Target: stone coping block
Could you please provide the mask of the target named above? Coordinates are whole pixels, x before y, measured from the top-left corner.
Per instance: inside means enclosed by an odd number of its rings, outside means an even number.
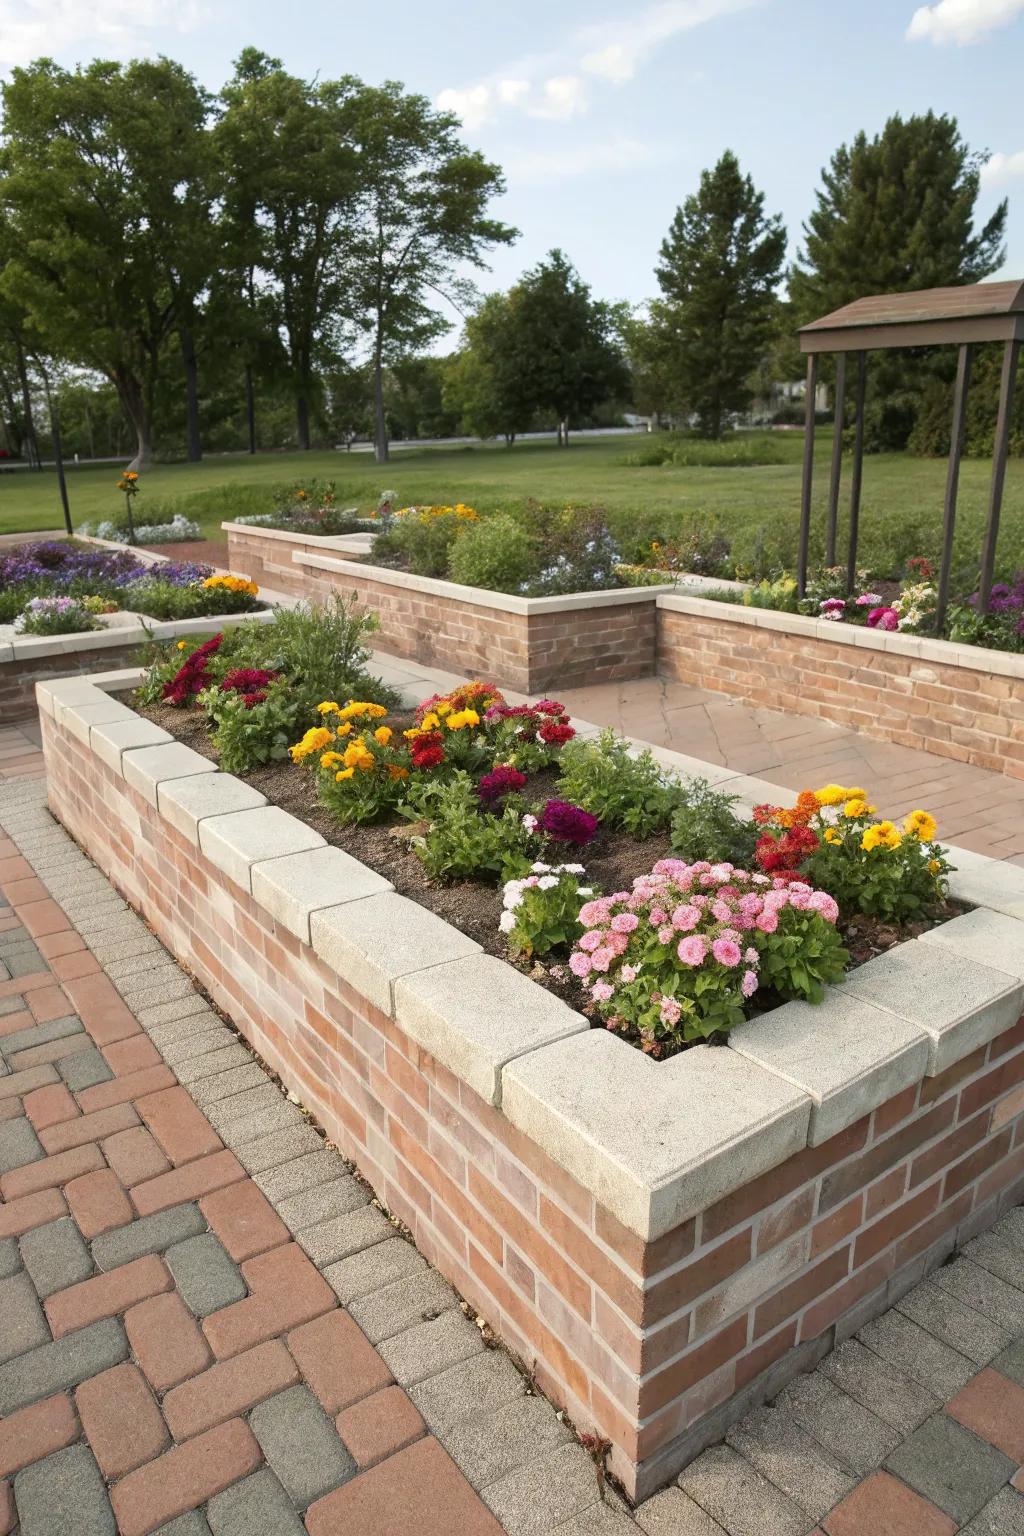
[[[1024,1010],[1024,981],[1015,981],[1004,971],[998,971],[965,956],[952,947],[905,943],[857,968],[847,978],[843,991],[869,1001],[875,1009],[894,1014],[925,1032],[930,1038],[928,1075],[936,1076],[1013,1026]],[[964,919],[958,918],[945,926],[953,928]]]
[[[382,1012],[392,1016],[394,1007],[393,988],[402,977],[482,953],[480,945],[422,906],[392,891],[318,911],[311,915],[311,942],[314,952]]]
[[[502,1073],[502,1109],[507,1118],[588,1189],[633,1231],[650,1241],[790,1157],[806,1145],[812,1105],[806,1092],[730,1050],[699,1045],[660,1063],[600,1030],[587,1031],[514,1060]]]
[[[125,780],[151,804],[157,807],[159,785],[165,781],[202,773],[217,772],[216,764],[177,740],[172,743],[127,750],[121,755],[122,770]]]
[[[94,703],[64,705],[59,707],[59,722],[74,736],[88,746],[92,726],[119,723],[123,725],[133,722],[137,717],[133,711],[114,697],[105,694],[102,700]]]
[[[158,787],[158,810],[173,826],[194,844],[199,844],[199,824],[206,818],[224,816],[234,812],[247,811],[266,806],[266,797],[244,781],[220,772],[212,774],[198,774],[188,778],[169,781]]]
[[[135,639],[140,645],[151,639],[167,640],[199,633],[212,632],[235,627],[246,619],[262,623],[274,622],[276,615],[270,607],[251,612],[196,617],[160,622],[147,616],[123,611],[102,617],[105,621],[101,629],[68,633],[54,636],[15,636],[0,649],[0,662],[53,657],[123,646]]]
[[[674,591],[674,584],[628,588],[569,594],[555,597],[529,598],[472,587],[447,580],[425,577],[363,562],[346,561],[334,557],[293,552],[292,563],[296,566],[338,572],[344,575],[460,601],[468,605],[527,616],[617,606],[649,599],[653,603],[659,594]]]
[[[277,806],[264,804],[261,808],[239,810],[201,820],[198,825],[200,850],[211,862],[244,890],[251,892],[251,868],[257,862],[325,846],[325,839],[311,827]],[[238,785],[231,775],[218,775]]]
[[[921,936],[918,943],[952,949],[972,962],[991,968],[1019,981],[1024,981],[1024,923],[1001,912],[979,908]]]
[[[567,1037],[590,1031],[586,1018],[495,956],[480,954],[399,979],[394,986],[396,1023],[413,1039],[488,1102],[497,1106],[501,1101],[502,1069],[516,1058]]]
[[[818,1146],[921,1079],[929,1061],[929,1038],[921,1027],[881,1009],[842,988],[830,990],[826,1004],[815,1006],[796,1000],[740,1025],[729,1033],[730,1049],[804,1091],[812,1100],[808,1145]]]
[[[129,720],[119,719],[92,725],[89,732],[89,743],[93,752],[116,773],[123,778],[121,757],[126,750],[173,742],[173,738],[165,729],[129,711]]]
[[[310,917],[315,911],[394,890],[392,883],[341,849],[327,845],[255,863],[250,874],[253,898],[280,924],[305,943],[310,943]]]

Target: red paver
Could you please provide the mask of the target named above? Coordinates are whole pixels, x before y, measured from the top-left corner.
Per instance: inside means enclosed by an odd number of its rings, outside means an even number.
[[[120,1132],[102,1141],[101,1150],[110,1166],[126,1188],[144,1180],[150,1179],[170,1170],[170,1164],[149,1131],[140,1125]]]
[[[247,1179],[205,1197],[199,1202],[202,1213],[233,1259],[238,1263],[291,1240],[291,1233],[256,1184]]]
[[[34,937],[66,930],[71,926],[65,914],[55,901],[47,895],[42,899],[32,900],[20,905],[14,904],[17,916],[28,932]]]
[[[390,1370],[351,1317],[344,1311],[334,1310],[288,1333],[286,1342],[306,1381],[327,1412],[333,1414],[389,1384],[393,1380]]]
[[[89,950],[80,950],[52,957],[50,963],[55,975],[64,981],[98,973],[101,969],[100,963]]]
[[[68,1089],[62,1084],[51,1084],[26,1094],[23,1101],[25,1111],[38,1133],[79,1115],[79,1109]]]
[[[159,1051],[149,1038],[141,1034],[104,1046],[101,1052],[115,1075],[122,1077],[132,1073],[163,1064]]]
[[[960,1423],[1019,1463],[1024,1463],[1024,1388],[1003,1376],[995,1369],[989,1368],[976,1375],[946,1406],[946,1412]]]
[[[16,1515],[12,1484],[6,1480],[0,1483],[0,1536],[7,1536],[14,1530]]]
[[[339,1435],[360,1467],[365,1469],[396,1453],[425,1434],[425,1424],[418,1410],[402,1389],[394,1384],[344,1410],[337,1416],[336,1425]]]
[[[1024,1493],[1024,1466],[1020,1469],[1011,1480],[1012,1486],[1017,1490]]]
[[[97,1045],[103,1046],[141,1032],[141,1028],[110,980],[104,973],[69,979],[64,988],[74,1004],[74,1009]]]
[[[183,1202],[196,1199],[246,1177],[245,1170],[231,1151],[221,1150],[134,1186],[131,1191],[131,1198],[140,1215],[147,1215]]]
[[[75,1395],[76,1406],[90,1446],[105,1477],[111,1481],[153,1460],[168,1444],[169,1436],[158,1406],[143,1376],[135,1365],[124,1363],[93,1377],[80,1386]]]
[[[115,1173],[110,1168],[104,1168],[72,1181],[65,1186],[64,1193],[71,1211],[83,1236],[90,1241],[102,1233],[131,1222],[135,1214],[128,1198]]]
[[[9,1014],[0,1016],[0,1037],[19,1032],[23,1029],[33,1027],[36,1022],[28,1008]]]
[[[73,1014],[75,1009],[62,989],[52,983],[52,977],[48,972],[46,980],[49,984],[32,990],[28,998],[29,1008],[36,1023],[44,1023]]]
[[[157,1256],[146,1256],[56,1293],[47,1300],[44,1307],[54,1338],[104,1318],[116,1315],[150,1296],[171,1289],[171,1278],[162,1261]]]
[[[13,1201],[48,1188],[56,1188],[81,1175],[105,1166],[102,1156],[97,1146],[89,1144],[50,1156],[11,1171],[0,1180],[0,1193],[5,1201]]]
[[[197,1323],[176,1292],[170,1291],[150,1298],[129,1309],[124,1315],[124,1325],[132,1351],[154,1389],[162,1393],[205,1371],[212,1361],[212,1354]]]
[[[50,935],[40,936],[36,941],[37,947],[42,955],[49,960],[55,957],[86,950],[86,943],[77,932],[68,930]]]
[[[890,1474],[879,1471],[863,1481],[824,1519],[823,1526],[829,1536],[953,1536],[958,1527],[946,1514]]]
[[[51,1188],[19,1199],[0,1204],[0,1237],[19,1237],[30,1230],[67,1214],[67,1206],[59,1190]]]
[[[120,1103],[134,1101],[140,1096],[175,1085],[177,1080],[168,1066],[149,1068],[96,1085],[81,1092],[77,1097],[83,1111],[88,1112]]]
[[[91,1142],[98,1142],[105,1137],[138,1124],[138,1117],[130,1104],[124,1104],[85,1114],[72,1121],[67,1120],[41,1131],[39,1138],[46,1152],[52,1154]]]
[[[337,1307],[335,1294],[297,1244],[290,1243],[243,1263],[240,1269],[253,1295],[213,1314],[204,1321],[204,1332],[218,1358],[227,1358]]]
[[[21,878],[5,880],[3,884],[4,895],[8,903],[16,907],[23,904],[49,899],[49,892],[39,879],[31,871]]]
[[[306,1514],[308,1536],[395,1536],[409,1531],[424,1536],[502,1536],[502,1528],[437,1441],[428,1436],[360,1475],[312,1505]],[[880,1530],[871,1536],[884,1536]],[[920,1531],[917,1536],[931,1536]]]
[[[0,1477],[5,1477],[71,1443],[78,1438],[79,1428],[73,1405],[69,1396],[61,1394],[30,1405],[0,1421]]]
[[[164,1414],[176,1440],[185,1440],[226,1420],[246,1412],[257,1403],[298,1382],[299,1375],[294,1362],[282,1343],[276,1339],[267,1341],[229,1360],[220,1362],[168,1392],[163,1401]]]
[[[259,1445],[245,1421],[236,1418],[162,1454],[159,1458],[131,1473],[111,1489],[111,1500],[121,1536],[142,1536],[203,1503],[259,1466],[262,1459]]]
[[[177,1086],[139,1099],[136,1104],[137,1111],[173,1164],[180,1165],[222,1148],[222,1141],[183,1087]]]

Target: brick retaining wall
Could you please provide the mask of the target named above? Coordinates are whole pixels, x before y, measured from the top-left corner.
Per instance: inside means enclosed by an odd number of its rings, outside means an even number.
[[[646,1241],[479,1094],[425,1050],[223,872],[80,738],[43,714],[50,806],[106,873],[361,1169],[385,1204],[412,1228],[417,1245],[480,1311],[578,1425],[611,1441],[610,1466],[634,1495],[657,1487],[753,1402],[767,1396],[939,1262],[957,1242],[990,1224],[1004,1205],[1024,1194],[1024,1019],[938,1076],[918,1081],[821,1145],[807,1148]]]
[[[36,717],[37,712],[35,686],[37,682],[73,675],[84,675],[92,672],[112,670],[136,664],[141,641],[137,634],[133,634],[132,642],[101,649],[64,650],[33,658],[16,657],[12,660],[0,661],[0,720],[5,724]]]

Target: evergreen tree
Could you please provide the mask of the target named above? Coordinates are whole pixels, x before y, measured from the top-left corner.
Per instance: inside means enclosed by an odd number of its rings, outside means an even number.
[[[650,309],[660,354],[666,360],[674,408],[695,411],[702,435],[719,438],[730,413],[745,409],[751,400],[750,378],[772,330],[777,303],[775,295],[785,256],[786,232],[780,216],[765,217],[764,200],[731,151],[726,151],[713,169],[702,173],[699,189],[678,208],[662,248],[656,273],[663,297]]]

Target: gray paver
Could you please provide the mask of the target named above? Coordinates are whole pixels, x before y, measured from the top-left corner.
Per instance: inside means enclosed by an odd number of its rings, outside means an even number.
[[[265,1080],[264,1070],[257,1062],[253,1061],[248,1064],[237,1067],[198,1081],[191,1085],[190,1092],[196,1103],[203,1108],[256,1086]]]
[[[426,1261],[410,1242],[396,1236],[333,1264],[324,1270],[324,1277],[332,1287],[343,1305],[382,1289],[396,1281],[426,1268]]]
[[[211,1499],[207,1507],[208,1527],[213,1536],[305,1536],[303,1524],[279,1479],[268,1468],[262,1468]]]
[[[992,1361],[993,1369],[1024,1387],[1024,1338],[1019,1338],[1003,1352]]]
[[[31,1123],[26,1117],[22,1116],[0,1124],[0,1174],[4,1174],[29,1163],[43,1158],[45,1154]]]
[[[42,1024],[31,1026],[4,1037],[2,1041],[2,1052],[9,1058],[16,1053],[83,1032],[84,1027],[77,1015],[67,1015]]]
[[[296,1106],[290,1103],[278,1094],[276,1104],[232,1120],[223,1128],[222,1138],[225,1144],[234,1148],[261,1137],[272,1131],[285,1129],[305,1123],[303,1116]],[[200,1058],[201,1062],[213,1058]],[[252,1058],[246,1053],[246,1061]]]
[[[245,1116],[263,1110],[272,1110],[285,1101],[283,1093],[273,1082],[265,1078],[261,1084],[210,1105],[206,1111],[208,1119],[218,1131]]]
[[[410,1387],[408,1394],[433,1432],[443,1440],[447,1432],[469,1418],[481,1416],[503,1404],[525,1395],[525,1384],[509,1358],[500,1351],[489,1350],[468,1359],[435,1376]]]
[[[439,1373],[447,1367],[484,1350],[479,1329],[459,1311],[449,1311],[432,1320],[420,1323],[380,1343],[377,1349],[400,1385],[407,1386]]]
[[[579,1444],[571,1443],[560,1447],[545,1457],[512,1471],[482,1491],[482,1497],[509,1536],[539,1536],[597,1503],[599,1496],[595,1465],[587,1452]]]
[[[12,978],[39,973],[47,969],[46,962],[38,950],[33,945],[30,949],[9,953],[6,957],[6,965]]]
[[[943,1342],[900,1311],[893,1309],[863,1326],[857,1335],[858,1339],[876,1354],[945,1401],[967,1383],[976,1372],[976,1363]]]
[[[1016,1471],[1016,1464],[944,1413],[937,1413],[918,1428],[886,1461],[886,1467],[961,1524],[972,1518]]]
[[[907,1292],[896,1304],[896,1310],[908,1316],[938,1338],[982,1367],[1009,1344],[1012,1334],[965,1302],[928,1281]]]
[[[60,1290],[89,1278],[93,1272],[93,1261],[74,1221],[69,1218],[64,1218],[30,1230],[20,1241],[22,1260],[39,1296],[43,1299]]]
[[[824,1451],[812,1437],[787,1415],[771,1408],[758,1408],[732,1428],[727,1436],[727,1443],[810,1515],[812,1519],[819,1520],[852,1489],[856,1480]]]
[[[1005,1237],[998,1231],[990,1231],[981,1234],[966,1246],[963,1252],[964,1256],[1018,1290],[1024,1290],[1024,1253],[1009,1236]]]
[[[173,1245],[204,1232],[206,1228],[205,1220],[196,1203],[190,1202],[137,1220],[94,1239],[92,1247],[94,1259],[101,1270],[108,1271],[139,1257],[164,1251]]]
[[[23,1070],[49,1063],[59,1064],[68,1058],[80,1054],[91,1052],[95,1049],[92,1041],[83,1031],[22,1051],[15,1057],[9,1058],[12,1068]]]
[[[786,1387],[776,1400],[776,1407],[793,1414],[799,1424],[841,1463],[862,1475],[874,1470],[900,1441],[900,1434],[844,1392],[825,1376],[817,1371],[797,1378]]]
[[[635,1522],[619,1509],[608,1502],[601,1502],[590,1506],[581,1513],[552,1529],[551,1536],[636,1536],[637,1528]]]
[[[250,1425],[268,1463],[295,1504],[301,1509],[346,1481],[356,1473],[357,1466],[313,1393],[305,1385],[296,1385],[258,1404],[250,1415]]]
[[[87,1378],[124,1361],[128,1356],[128,1342],[122,1326],[116,1319],[105,1319],[0,1365],[0,1415],[7,1415],[28,1404],[78,1385]]]
[[[34,1287],[28,1274],[21,1272],[0,1283],[0,1364],[49,1343],[51,1335]]]
[[[198,1057],[213,1054],[239,1043],[236,1036],[213,1015],[206,1028],[198,1031],[182,1034],[172,1040],[162,1041],[159,1047],[167,1062],[176,1069],[181,1065]]]
[[[569,1428],[555,1415],[546,1399],[536,1396],[522,1396],[488,1413],[468,1419],[445,1433],[443,1446],[473,1486],[480,1489],[506,1475],[517,1467],[545,1456],[550,1450],[572,1438]]]
[[[15,1273],[22,1266],[17,1241],[13,1238],[0,1239],[0,1280],[6,1279]]]
[[[159,1529],[153,1536],[211,1536],[210,1527],[204,1514],[199,1510],[193,1510],[179,1517]]]
[[[454,1290],[435,1269],[428,1268],[368,1296],[351,1301],[348,1310],[372,1344],[376,1345],[409,1328],[459,1306],[459,1299]]]
[[[293,1233],[355,1211],[369,1203],[370,1195],[368,1188],[346,1172],[341,1177],[321,1183],[281,1200],[277,1208],[279,1215]]]
[[[16,1476],[14,1484],[15,1500],[19,1515],[21,1536],[54,1536],[55,1532],[74,1532],[74,1536],[116,1536],[116,1524],[103,1479],[92,1453],[85,1444],[77,1444],[65,1448],[25,1468]]]
[[[961,1536],[1024,1536],[1024,1497],[1007,1487],[1000,1490],[961,1532]]]
[[[183,1301],[197,1317],[205,1317],[225,1306],[245,1298],[248,1293],[244,1279],[218,1238],[210,1232],[187,1239],[168,1248],[164,1256]]]
[[[746,1461],[727,1446],[718,1446],[704,1452],[679,1475],[679,1487],[734,1536],[806,1536],[808,1521],[804,1512]]]
[[[874,1354],[853,1338],[846,1341],[822,1361],[819,1371],[828,1376],[843,1390],[901,1433],[908,1434],[933,1413],[941,1405],[941,1399]]]
[[[52,1064],[47,1063],[16,1071],[0,1078],[0,1100],[24,1095],[38,1088],[60,1081],[58,1073]]]
[[[635,1513],[637,1527],[648,1536],[727,1536],[719,1524],[678,1487],[663,1490],[638,1507]]]
[[[370,1205],[344,1216],[338,1217],[319,1226],[307,1228],[300,1233],[297,1241],[319,1269],[394,1235],[394,1228],[380,1210]]]
[[[311,1152],[255,1175],[254,1181],[271,1202],[283,1201],[308,1189],[337,1180],[349,1172],[348,1166],[340,1154],[332,1149]]]
[[[310,1152],[322,1150],[324,1146],[324,1138],[307,1121],[280,1131],[275,1131],[239,1148],[236,1154],[246,1171],[254,1175],[293,1160]]]
[[[965,1258],[959,1258],[952,1264],[936,1271],[932,1278],[938,1287],[957,1297],[1012,1334],[1024,1332],[1024,1292],[1008,1284],[984,1268]]]
[[[111,1069],[98,1049],[93,1047],[88,1050],[59,1060],[57,1064],[60,1074],[69,1090],[76,1093],[94,1085],[111,1080],[113,1076]]]

